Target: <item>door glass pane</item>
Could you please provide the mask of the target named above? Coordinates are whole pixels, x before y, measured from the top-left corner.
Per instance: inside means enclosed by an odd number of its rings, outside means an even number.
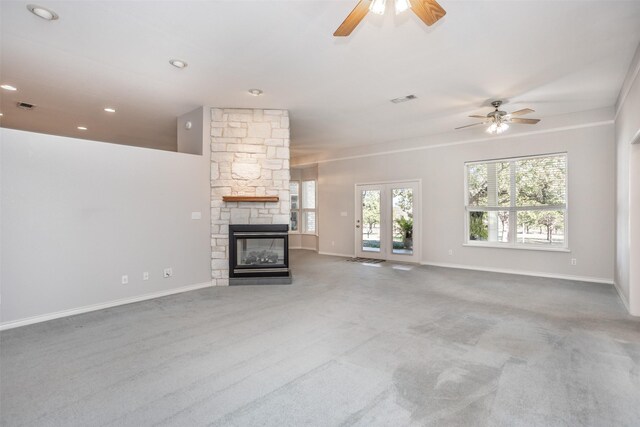
[[[413,188],[397,188],[392,190],[392,217],[393,223],[391,228],[392,232],[392,253],[397,254],[413,255]]]
[[[290,231],[298,231],[298,211],[291,211],[290,214]]]
[[[362,233],[362,251],[371,252],[380,252],[380,229],[381,215],[380,210],[381,194],[380,190],[363,190],[361,193],[362,209],[361,227]]]

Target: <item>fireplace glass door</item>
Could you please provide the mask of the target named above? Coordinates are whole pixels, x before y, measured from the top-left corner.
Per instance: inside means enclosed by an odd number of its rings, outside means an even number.
[[[237,249],[237,267],[249,266],[272,267],[285,265],[285,242],[283,238],[279,237],[242,237],[238,236],[236,245]]]

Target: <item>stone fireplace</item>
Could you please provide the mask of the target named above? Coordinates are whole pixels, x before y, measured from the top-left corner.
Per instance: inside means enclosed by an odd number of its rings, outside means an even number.
[[[231,252],[229,233],[229,225],[288,225],[290,212],[289,191],[290,170],[289,161],[289,119],[287,110],[237,109],[212,108],[211,113],[211,210],[212,284],[218,286],[229,286],[229,269]],[[261,197],[268,201],[223,201],[224,196],[238,196]]]

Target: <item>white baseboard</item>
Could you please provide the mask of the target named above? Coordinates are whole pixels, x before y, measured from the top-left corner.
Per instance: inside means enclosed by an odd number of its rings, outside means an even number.
[[[317,252],[321,255],[333,256],[342,257],[352,258],[355,256],[352,254],[343,254],[339,253],[321,252]]]
[[[291,247],[290,245],[289,249],[296,250],[307,250],[316,251],[318,250],[314,247],[301,247],[303,246]]]
[[[538,272],[510,269],[493,268],[477,266],[473,266],[444,263],[422,262],[419,264],[423,265],[439,267],[460,269],[482,271],[499,273],[521,275],[539,277],[588,282],[608,284],[613,285],[614,283],[612,279],[584,276],[578,276],[558,274],[552,273]]]
[[[89,312],[142,301],[199,289],[212,286],[211,281],[195,284],[153,293],[127,298],[71,309],[11,321],[0,323],[0,331],[61,318]]]

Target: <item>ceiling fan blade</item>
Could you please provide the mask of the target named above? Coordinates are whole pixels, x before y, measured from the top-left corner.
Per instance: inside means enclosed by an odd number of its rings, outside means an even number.
[[[512,123],[527,124],[536,124],[541,120],[539,119],[535,119],[517,118],[513,118],[508,121]]]
[[[334,33],[333,35],[337,37],[342,37],[350,35],[351,33],[367,14],[369,10],[370,2],[369,0],[360,0],[358,3],[347,17]]]
[[[446,14],[446,11],[434,0],[409,0],[411,7],[413,11],[426,25],[431,26]]]
[[[455,128],[455,130],[466,128],[470,127],[485,124],[483,123],[474,123],[476,124],[472,124],[459,127]]]
[[[535,110],[527,108],[519,110],[518,110],[511,113],[509,115],[513,116],[529,114],[535,112]]]
[[[471,115],[467,117],[474,118],[487,119],[489,119],[489,117],[481,115]]]

